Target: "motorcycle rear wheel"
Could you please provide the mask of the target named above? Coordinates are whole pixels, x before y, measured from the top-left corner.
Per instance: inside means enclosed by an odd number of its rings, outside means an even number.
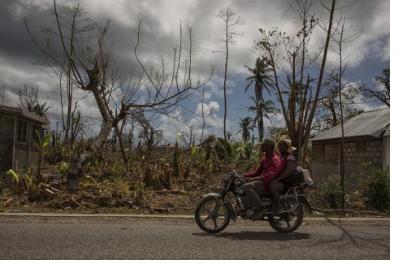
[[[198,204],[195,211],[195,221],[199,228],[208,233],[216,233],[220,232],[226,228],[229,224],[230,220],[230,214],[229,209],[222,199],[212,196],[204,197]],[[219,205],[218,209],[215,209],[217,204]]]
[[[269,223],[274,230],[280,233],[290,233],[295,231],[300,226],[303,221],[304,214],[303,205],[297,201],[293,198],[288,198],[283,203],[286,209],[291,209],[291,211],[282,213],[278,215],[272,216],[274,215],[269,215],[268,219]]]

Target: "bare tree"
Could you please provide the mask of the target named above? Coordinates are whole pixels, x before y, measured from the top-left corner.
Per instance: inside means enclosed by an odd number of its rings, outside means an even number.
[[[218,10],[217,16],[223,21],[224,25],[225,35],[222,41],[225,46],[225,57],[224,80],[223,88],[224,98],[224,125],[223,129],[225,142],[228,140],[227,135],[226,127],[227,111],[227,81],[228,71],[229,49],[229,45],[235,43],[236,39],[242,35],[240,32],[235,31],[235,29],[238,25],[242,25],[245,23],[245,19],[237,15],[235,11],[228,7]]]
[[[144,142],[146,147],[147,151],[151,151],[153,149],[158,146],[158,144],[162,141],[163,137],[163,134],[162,130],[155,129],[142,113],[140,113],[137,119],[137,120],[140,125],[142,130],[139,134],[139,138],[143,139]]]
[[[199,140],[200,144],[202,141],[205,128],[206,122],[204,112],[204,102],[205,92],[205,88],[202,89],[202,94],[201,111],[202,125],[200,141]]]
[[[371,89],[365,86],[363,86],[363,90],[365,94],[366,94],[371,98],[373,98],[390,107],[390,69],[383,69],[383,76],[376,76],[374,80],[375,80],[375,84],[380,88],[378,89]]]
[[[101,128],[98,136],[94,138],[87,150],[73,156],[67,176],[67,186],[69,190],[76,190],[83,173],[83,165],[95,156],[105,144],[113,128],[118,132],[118,126],[127,116],[147,111],[163,113],[173,109],[178,103],[204,84],[200,82],[192,83],[191,64],[192,50],[188,48],[188,62],[182,61],[182,27],[180,27],[180,34],[179,47],[174,48],[174,55],[171,61],[171,74],[165,71],[165,59],[161,59],[163,67],[158,71],[144,63],[138,52],[140,44],[141,22],[138,26],[137,41],[135,48],[135,56],[143,75],[127,79],[122,78],[115,66],[108,42],[109,21],[104,25],[99,25],[92,19],[77,5],[72,8],[65,8],[61,13],[54,0],[53,13],[57,27],[48,29],[49,38],[44,42],[37,41],[26,20],[26,27],[34,43],[44,55],[47,65],[58,71],[64,70],[66,76],[70,76],[74,86],[93,96],[102,118]],[[68,25],[83,32],[81,36],[69,32]],[[143,78],[148,82],[144,86],[144,90],[140,91]],[[72,20],[63,20],[63,14]]]
[[[74,101],[73,90],[73,84],[71,78],[71,70],[67,74],[62,68],[61,70],[59,82],[60,103],[61,109],[61,119],[63,134],[63,140],[68,149],[70,153],[76,137],[79,133],[78,129],[80,129],[80,121],[81,115],[78,109],[78,100]],[[74,32],[71,29],[70,32]]]
[[[341,123],[340,107],[341,105],[344,113],[343,118],[349,118],[354,116],[361,112],[360,110],[356,108],[356,97],[360,95],[361,89],[360,87],[356,87],[346,82],[342,79],[341,91],[339,91],[339,69],[332,69],[328,75],[328,78],[324,82],[324,86],[326,90],[326,94],[320,98],[320,103],[318,107],[318,114],[315,125],[319,131],[326,130]],[[341,104],[339,101],[339,93],[341,93]]]
[[[340,146],[340,161],[339,170],[340,180],[342,195],[342,209],[346,208],[345,207],[345,159],[344,146],[345,142],[344,125],[344,107],[342,101],[343,80],[343,76],[348,64],[349,57],[345,57],[343,53],[343,47],[358,38],[359,34],[347,35],[347,32],[351,31],[352,27],[346,27],[346,17],[341,17],[338,21],[336,25],[335,32],[331,36],[332,39],[337,47],[335,52],[338,57],[338,66],[336,79],[340,114],[340,118],[341,134],[342,134]]]
[[[47,106],[47,102],[45,102],[41,103],[39,97],[39,91],[38,87],[24,85],[23,88],[19,89],[18,92],[19,97],[20,107],[41,117],[46,118],[47,118],[46,112],[51,108]]]
[[[323,50],[317,52],[310,55],[309,47],[312,33],[318,22],[318,18],[313,14],[313,3],[308,0],[296,0],[295,10],[300,24],[300,28],[296,35],[291,37],[284,32],[280,31],[276,28],[268,32],[264,30],[260,29],[263,37],[257,44],[257,48],[262,51],[262,58],[265,59],[270,66],[273,74],[273,79],[274,89],[277,95],[290,137],[292,141],[297,147],[297,159],[300,160],[311,133],[312,124],[315,118],[316,110],[320,95],[333,23],[336,0],[332,0],[330,8],[322,3],[322,5],[329,13],[329,18]],[[320,63],[319,71],[316,79],[311,78],[316,74],[309,71],[316,62],[320,54],[322,54],[322,59]],[[313,87],[316,80],[315,90]],[[283,76],[286,82],[282,81]],[[285,65],[281,64],[283,60]]]

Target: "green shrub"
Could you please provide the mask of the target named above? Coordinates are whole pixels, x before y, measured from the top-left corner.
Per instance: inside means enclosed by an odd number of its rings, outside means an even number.
[[[366,171],[363,175],[351,174],[345,177],[345,208],[357,210],[366,210],[389,211],[389,172],[369,167],[367,167]],[[311,191],[309,196],[313,205],[317,207],[330,208],[334,209],[342,207],[342,192],[340,182],[340,177],[337,175],[333,175],[318,183],[317,188]]]
[[[380,170],[373,173],[368,182],[367,186],[364,191],[364,195],[367,199],[367,203],[369,208],[380,211],[388,211],[390,202],[390,187],[389,172]]]
[[[44,155],[44,159],[46,163],[50,164],[54,164],[58,162],[62,161],[66,158],[64,150],[66,148],[58,144],[58,146],[48,148],[48,152]]]
[[[312,191],[311,196],[312,201],[313,205],[325,208],[329,208],[336,209],[341,207],[342,196],[340,184],[340,179],[338,175],[329,176],[329,177],[323,181],[319,182],[316,189]]]
[[[222,138],[220,138],[218,137],[216,141],[215,147],[214,149],[219,160],[223,160],[226,161],[230,159],[232,155],[232,147],[230,142],[226,141]]]
[[[234,157],[237,163],[238,162],[245,160],[249,160],[251,158],[252,152],[252,147],[250,143],[235,143],[233,147],[235,148],[233,150],[234,152],[233,158]]]
[[[313,204],[318,207],[329,208],[335,209],[342,208],[343,194],[339,175],[333,175],[328,177],[324,180],[317,182],[317,187],[310,192],[310,194]],[[363,196],[361,192],[357,188],[357,184],[354,183],[355,179],[354,175],[352,176],[346,176],[344,180],[344,204],[345,208],[356,208],[357,205],[362,211],[363,200]]]
[[[67,173],[70,167],[70,164],[66,162],[63,161],[58,164],[58,170],[61,176],[65,176]]]

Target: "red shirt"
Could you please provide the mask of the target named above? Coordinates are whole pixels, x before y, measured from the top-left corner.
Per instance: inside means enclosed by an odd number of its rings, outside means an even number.
[[[264,157],[261,161],[258,167],[254,170],[250,172],[245,173],[245,177],[247,177],[251,178],[260,176],[263,178],[264,190],[264,191],[269,193],[270,191],[269,186],[269,182],[277,176],[284,169],[286,165],[286,161],[281,160],[281,159],[275,152],[270,158]]]

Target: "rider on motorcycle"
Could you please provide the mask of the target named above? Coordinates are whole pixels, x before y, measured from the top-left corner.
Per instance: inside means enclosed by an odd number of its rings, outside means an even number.
[[[262,142],[260,149],[265,155],[257,169],[251,172],[245,173],[246,183],[244,189],[247,200],[251,202],[255,213],[252,217],[254,219],[260,219],[264,213],[260,195],[270,193],[275,203],[275,208],[273,212],[281,212],[280,192],[284,190],[285,186],[296,180],[299,180],[296,173],[297,164],[293,153],[296,149],[292,145],[291,141],[287,135],[283,135],[279,140],[276,146],[276,152],[274,151],[275,143],[271,140],[268,139]]]
[[[270,193],[269,183],[283,170],[285,164],[281,160],[278,153],[275,153],[275,141],[267,139],[261,143],[260,147],[260,151],[264,153],[264,156],[259,165],[255,170],[244,174],[245,178],[246,184],[243,185],[246,198],[252,205],[253,211],[252,219],[259,219],[263,216],[264,211],[260,195],[263,195],[265,193]]]

